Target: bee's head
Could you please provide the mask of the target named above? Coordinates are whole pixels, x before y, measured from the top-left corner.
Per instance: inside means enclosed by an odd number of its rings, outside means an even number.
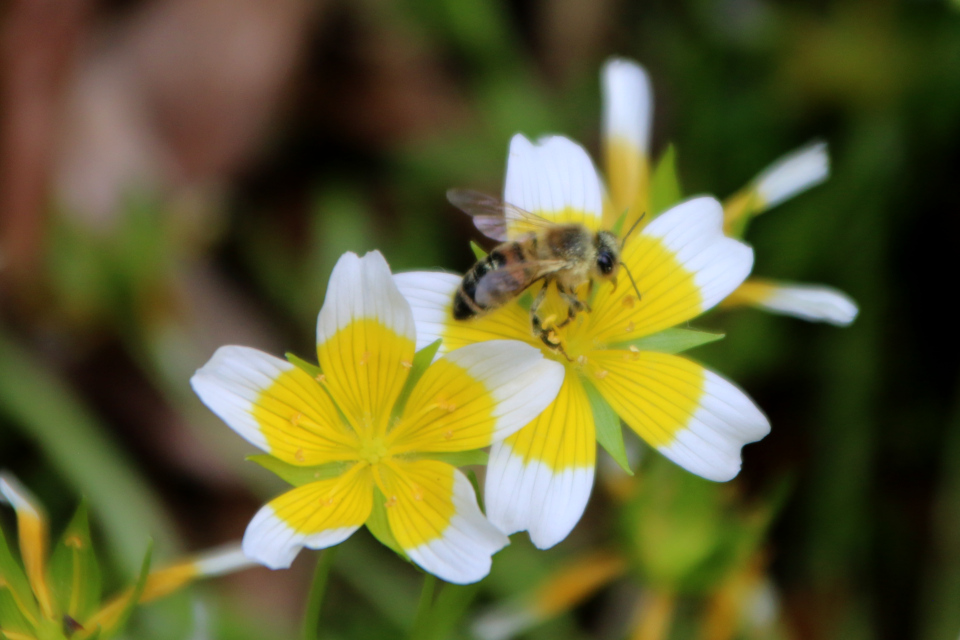
[[[608,231],[600,231],[595,235],[596,262],[594,266],[596,278],[612,280],[615,284],[620,265],[620,245],[616,236],[612,233]]]

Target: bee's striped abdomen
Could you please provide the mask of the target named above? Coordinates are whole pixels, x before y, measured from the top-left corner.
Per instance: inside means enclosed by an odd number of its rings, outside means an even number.
[[[455,294],[453,304],[453,315],[456,320],[463,320],[477,316],[501,306],[514,297],[530,283],[522,281],[516,275],[503,271],[506,266],[524,263],[523,250],[517,242],[500,244],[484,258],[476,263],[465,275]]]

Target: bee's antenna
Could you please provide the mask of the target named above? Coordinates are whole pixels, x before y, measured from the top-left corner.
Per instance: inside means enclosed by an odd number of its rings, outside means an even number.
[[[647,212],[644,212],[633,224],[628,231],[624,236],[621,245],[621,251],[625,245],[626,241],[631,234],[637,227],[644,218]]]
[[[637,294],[638,301],[642,299],[642,296],[640,292],[636,282],[632,274],[628,268],[625,263],[621,262],[621,265],[628,276]]]

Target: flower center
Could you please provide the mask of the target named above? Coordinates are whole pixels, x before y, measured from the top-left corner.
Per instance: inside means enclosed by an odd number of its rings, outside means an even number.
[[[372,438],[362,442],[358,453],[360,460],[366,461],[372,465],[376,465],[389,455],[388,449],[382,438]]]

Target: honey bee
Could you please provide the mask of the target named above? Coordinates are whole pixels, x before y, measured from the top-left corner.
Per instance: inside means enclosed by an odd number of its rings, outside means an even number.
[[[588,281],[591,291],[596,281],[610,281],[616,289],[619,270],[623,266],[620,260],[622,245],[614,233],[604,230],[595,232],[578,223],[557,223],[485,194],[468,190],[453,189],[447,192],[448,201],[472,217],[476,227],[487,236],[501,242],[466,273],[454,296],[453,315],[456,320],[466,320],[486,314],[519,297],[528,288],[540,280],[545,282],[531,304],[530,315],[533,332],[552,348],[559,349],[559,342],[551,329],[565,326],[589,306],[576,295],[579,288]],[[560,322],[545,326],[538,312],[551,282],[567,306],[567,317]],[[507,237],[507,220],[528,231],[511,241]],[[633,277],[627,272],[635,288]]]

